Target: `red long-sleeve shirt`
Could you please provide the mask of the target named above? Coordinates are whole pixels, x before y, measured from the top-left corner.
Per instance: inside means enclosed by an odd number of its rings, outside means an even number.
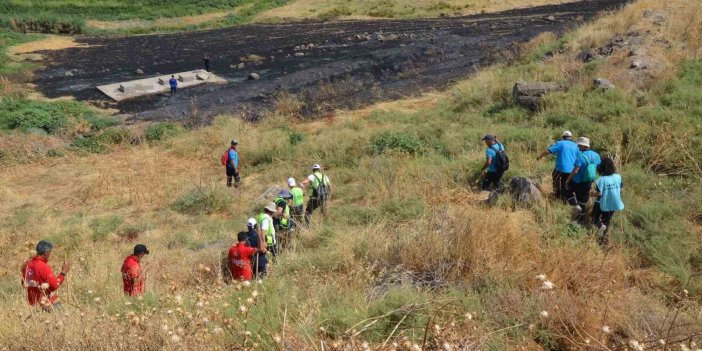
[[[41,256],[35,256],[22,266],[22,277],[24,285],[27,287],[27,298],[30,305],[34,305],[49,306],[55,304],[58,298],[56,292],[65,280],[65,276],[61,273],[56,277],[47,262],[47,259]]]
[[[123,281],[123,289],[124,293],[130,296],[136,296],[144,294],[144,282],[141,278],[141,269],[139,261],[136,255],[130,255],[125,258],[121,270]]]
[[[248,248],[244,242],[240,242],[236,245],[231,247],[229,251],[229,260],[231,267],[232,276],[234,280],[252,280],[253,274],[250,261],[252,256],[257,250],[249,246]]]

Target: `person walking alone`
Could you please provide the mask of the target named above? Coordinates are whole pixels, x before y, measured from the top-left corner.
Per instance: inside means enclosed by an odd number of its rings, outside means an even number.
[[[498,142],[496,137],[490,134],[486,134],[482,139],[487,147],[486,152],[486,160],[481,170],[483,179],[481,189],[485,191],[490,189],[491,184],[493,189],[498,191],[502,189],[502,184],[501,180],[506,169],[505,161],[506,157],[504,146]]]
[[[170,89],[170,93],[171,95],[175,95],[177,93],[177,89],[178,83],[177,78],[176,80],[173,74],[169,80]]]
[[[53,248],[53,244],[47,241],[41,240],[36,247],[36,255],[24,264],[21,270],[23,286],[27,289],[27,300],[30,305],[40,307],[45,311],[50,312],[55,309],[62,308],[56,292],[65,281],[66,275],[70,269],[70,265],[67,261],[63,262],[61,271],[59,275],[55,276],[51,268],[48,264]]]
[[[322,214],[326,216],[326,205],[331,195],[331,185],[329,177],[325,175],[321,172],[321,166],[315,163],[312,167],[312,173],[301,184],[302,188],[305,188],[309,185],[311,185],[311,195],[309,200],[305,209],[305,214],[304,218],[306,225],[309,225],[312,214],[316,208],[321,208]]]
[[[142,244],[137,244],[133,250],[133,254],[128,256],[124,259],[121,271],[123,282],[123,290],[124,294],[132,297],[139,296],[144,294],[145,279],[146,277],[144,272],[141,267],[141,260],[150,253],[146,246]]]
[[[548,155],[552,154],[556,155],[555,167],[552,174],[553,188],[554,194],[556,198],[567,202],[567,193],[568,193],[566,180],[572,171],[579,152],[577,145],[572,140],[572,133],[569,131],[564,131],[562,135],[562,139],[553,144],[537,156],[537,161]]]
[[[239,159],[237,150],[238,142],[237,140],[232,140],[230,148],[222,155],[222,164],[226,166],[226,171],[227,187],[232,187],[232,179],[234,179],[234,187],[239,188],[240,181],[239,168]]]
[[[609,240],[608,233],[611,226],[611,220],[615,212],[622,211],[625,207],[621,197],[623,191],[623,183],[621,175],[617,174],[613,160],[608,157],[604,157],[599,167],[600,178],[595,182],[596,187],[592,195],[598,198],[592,210],[593,223],[597,229],[597,240],[600,245],[607,245]]]
[[[596,179],[597,173],[597,168],[601,162],[600,154],[590,149],[590,140],[584,136],[577,139],[576,143],[580,151],[574,163],[574,168],[566,180],[568,191],[568,203],[572,206],[575,221],[581,222],[583,218],[583,214],[589,201],[590,193],[592,186],[592,182]]]
[[[203,60],[206,72],[210,72],[210,58],[208,54],[206,52],[204,56],[203,55]]]

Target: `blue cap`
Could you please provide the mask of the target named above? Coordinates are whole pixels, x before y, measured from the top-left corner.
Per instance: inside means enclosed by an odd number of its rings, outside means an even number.
[[[293,197],[291,193],[287,190],[281,190],[278,194],[278,196],[283,198],[286,199],[291,199]]]
[[[486,134],[481,140],[486,141],[493,141],[495,140],[495,136],[494,136],[490,134]]]

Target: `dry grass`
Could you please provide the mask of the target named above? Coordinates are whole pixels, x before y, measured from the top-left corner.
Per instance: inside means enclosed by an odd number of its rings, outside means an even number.
[[[510,0],[498,1],[476,0],[422,0],[408,1],[402,0],[398,1],[376,0],[353,1],[337,0],[295,0],[287,5],[269,10],[257,16],[256,20],[287,19],[285,18],[300,19],[332,16],[336,18],[345,19],[358,19],[400,17],[421,17],[447,15],[468,15],[472,14],[496,12],[505,10],[551,4],[558,4],[572,2],[565,0]]]
[[[90,28],[101,30],[105,30],[114,31],[118,30],[139,29],[158,28],[163,30],[183,28],[183,27],[200,25],[206,23],[221,20],[225,18],[236,11],[219,11],[215,12],[197,15],[185,16],[170,18],[161,18],[154,20],[132,20],[112,21],[90,20],[86,21],[86,25]]]
[[[296,96],[280,95],[279,113],[255,125],[230,118],[157,144],[121,145],[105,155],[68,155],[0,169],[0,256],[7,264],[0,268],[0,308],[8,312],[0,318],[0,345],[9,350],[45,348],[49,338],[53,349],[123,350],[180,349],[410,350],[497,349],[623,350],[633,339],[653,350],[659,338],[689,346],[689,335],[699,332],[699,296],[684,296],[684,285],[652,266],[638,267],[638,254],[630,247],[616,245],[609,251],[601,250],[585,230],[570,234],[565,207],[545,201],[530,207],[519,207],[507,200],[494,207],[482,207],[465,185],[465,176],[484,152],[479,145],[465,146],[467,136],[496,128],[516,133],[515,129],[469,114],[501,100],[517,78],[587,82],[581,73],[583,65],[563,54],[516,71],[505,65],[486,70],[455,88],[452,96],[431,95],[410,100],[381,104],[359,111],[337,111],[333,119],[305,122],[290,118],[301,110]],[[222,285],[219,257],[254,210],[251,201],[271,185],[281,185],[288,176],[302,177],[313,161],[325,164],[335,190],[330,217],[299,233],[299,248],[280,259],[263,285]],[[53,264],[68,256],[75,266],[59,293],[67,308],[56,314],[38,313],[27,308],[15,274],[37,240],[47,237],[57,243]],[[434,133],[437,123],[445,127],[440,137],[451,156],[412,156],[392,151],[373,156],[367,151],[370,136],[384,130]],[[644,26],[643,9],[663,5],[643,0],[624,10],[625,14],[601,18],[601,24],[609,29],[609,40],[594,25],[573,33],[570,53],[604,43],[634,26]],[[120,291],[119,265],[136,240],[149,244],[147,295],[141,300],[124,299]],[[196,187],[216,190],[227,200],[227,207],[213,214],[186,215],[170,209],[173,202]],[[510,144],[514,167],[549,187],[546,165],[533,161],[534,150],[543,148],[550,130],[540,129],[535,141]],[[666,8],[670,25],[655,29],[650,35],[668,37],[676,45],[695,36],[680,30],[700,25],[684,11],[674,12],[684,2],[672,0]],[[241,192],[223,187],[224,173],[218,159],[232,137],[239,139],[243,179]],[[2,136],[1,150],[24,149],[25,154],[54,147],[59,140],[39,137],[24,140]],[[627,60],[615,55],[598,67],[621,84],[632,79],[621,73]],[[658,52],[672,64],[682,57],[699,57],[699,47],[689,44],[679,53]],[[544,34],[529,50],[536,50],[556,38]],[[445,102],[459,111],[447,117],[439,110]],[[289,143],[291,130],[305,136],[297,145]],[[634,193],[636,183],[626,181]]]

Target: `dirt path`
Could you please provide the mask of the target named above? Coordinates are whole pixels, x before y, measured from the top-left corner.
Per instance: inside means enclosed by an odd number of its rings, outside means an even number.
[[[444,86],[473,72],[477,66],[494,62],[496,54],[547,31],[560,33],[569,27],[591,18],[601,11],[621,6],[625,0],[587,0],[579,2],[457,18],[408,20],[358,21],[325,23],[313,22],[272,25],[251,25],[215,30],[173,34],[110,38],[81,37],[76,40],[89,46],[56,51],[41,52],[51,63],[37,74],[36,85],[48,97],[70,95],[103,107],[117,108],[132,120],[178,120],[194,111],[206,119],[221,113],[243,113],[249,118],[256,118],[267,108],[273,106],[281,92],[292,92],[304,103],[303,113],[312,114],[339,107],[357,108],[374,101],[416,95],[426,90]],[[104,84],[139,78],[133,72],[139,67],[147,76],[202,68],[202,54],[209,53],[214,71],[229,82],[222,86],[205,86],[184,90],[177,96],[154,96],[118,103],[109,102],[95,87]],[[244,62],[244,68],[237,68],[243,57],[256,55],[263,59],[257,62]],[[260,74],[260,80],[247,80],[249,73]]]

